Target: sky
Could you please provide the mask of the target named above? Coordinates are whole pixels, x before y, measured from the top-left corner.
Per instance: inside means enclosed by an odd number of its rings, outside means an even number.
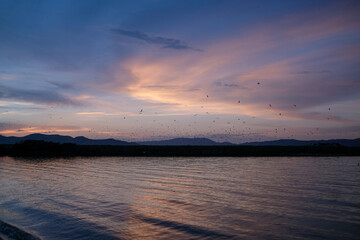
[[[158,140],[179,137],[205,137],[219,142],[228,141],[236,143],[290,138],[303,140],[344,138],[351,139],[360,137],[360,1],[303,0],[295,1],[262,1],[200,0],[194,1],[148,0],[142,1],[74,0],[0,0],[0,134],[6,136],[23,136],[33,133],[56,134],[87,137],[95,139],[112,138],[130,141]]]

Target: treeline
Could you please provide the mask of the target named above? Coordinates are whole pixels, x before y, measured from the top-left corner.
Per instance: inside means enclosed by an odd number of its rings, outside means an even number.
[[[305,146],[218,146],[147,146],[143,145],[125,146],[98,146],[79,145],[66,143],[64,144],[33,140],[27,140],[21,143],[10,145],[0,145],[0,155],[4,156],[27,157],[63,157],[86,156],[160,156],[202,156],[206,157],[217,156],[240,157],[251,156],[360,156],[360,147],[345,147],[338,144],[320,144]]]

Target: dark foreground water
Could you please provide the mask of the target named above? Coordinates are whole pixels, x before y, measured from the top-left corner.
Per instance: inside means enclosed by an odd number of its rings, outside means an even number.
[[[61,159],[34,161],[18,160],[4,156],[0,161],[0,220],[14,225],[43,239],[53,240],[80,239],[248,239],[360,239],[360,174],[359,157],[344,157],[332,158],[328,157],[238,158],[122,158],[118,157]]]

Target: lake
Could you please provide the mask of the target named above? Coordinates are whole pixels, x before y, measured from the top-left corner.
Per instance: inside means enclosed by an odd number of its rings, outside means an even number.
[[[249,239],[360,239],[360,157],[286,157],[212,158],[161,158],[107,157],[62,159],[23,160],[7,157],[0,157],[0,220],[16,226],[42,239],[52,240],[81,239]]]

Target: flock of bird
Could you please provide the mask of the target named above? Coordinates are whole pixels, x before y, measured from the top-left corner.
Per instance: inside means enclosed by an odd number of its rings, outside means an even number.
[[[132,131],[129,135],[130,138],[137,138],[145,135],[149,137],[159,135],[159,132],[170,130],[173,137],[182,137],[186,136],[203,137],[213,137],[222,140],[226,140],[234,136],[240,139],[243,138],[251,141],[262,141],[261,134],[246,125],[246,121],[242,120],[235,115],[230,122],[225,116],[223,122],[221,117],[215,114],[213,118],[209,122],[208,117],[202,119],[202,113],[192,115],[197,119],[189,120],[182,120],[174,119],[171,121],[152,120],[152,125],[146,124],[133,127],[137,130]],[[282,136],[294,137],[297,131],[292,131],[284,127],[279,128],[274,128],[273,132],[267,132],[268,137],[278,137],[280,133],[280,129],[282,129]],[[319,128],[315,128],[306,133],[308,135],[312,135],[321,130]],[[140,109],[138,114],[143,114],[145,109]],[[269,108],[273,108],[273,104],[269,103]],[[283,113],[279,112],[278,115],[283,117]],[[293,104],[292,107],[297,108],[297,104]],[[210,114],[207,110],[204,114],[208,115]],[[207,94],[206,99],[210,98],[209,94]],[[242,100],[238,100],[237,103],[240,104]],[[260,85],[259,81],[256,85]],[[203,105],[200,109],[204,109]],[[243,117],[247,119],[251,117]],[[329,112],[332,109],[328,108]],[[138,120],[134,121],[138,123]],[[217,124],[215,128],[214,124]]]
[[[239,140],[244,139],[251,141],[259,141],[263,140],[261,135],[265,135],[269,137],[278,138],[281,132],[281,137],[286,137],[290,138],[295,136],[296,130],[292,131],[284,127],[277,127],[264,133],[265,132],[258,132],[249,126],[245,120],[247,119],[250,121],[256,117],[248,117],[244,116],[242,120],[235,114],[231,117],[225,117],[216,114],[212,115],[201,106],[202,113],[194,114],[192,119],[178,119],[166,120],[155,117],[155,119],[147,120],[138,121],[138,119],[130,117],[131,122],[127,122],[126,126],[134,130],[128,132],[127,139],[136,139],[142,136],[145,138],[149,138],[157,136],[163,132],[165,132],[173,137],[182,137],[186,136],[197,137],[209,137],[217,140],[224,141],[231,139],[238,138]],[[114,136],[123,136],[125,130],[120,128],[115,130],[111,129],[107,125],[100,129],[90,129],[89,131],[95,138],[104,133],[106,133]],[[312,135],[320,131],[318,127],[316,130],[310,130],[306,135]],[[145,113],[144,109],[140,109],[138,113],[143,114]],[[274,106],[269,102],[268,106],[271,110]],[[283,115],[280,111],[277,115],[283,117]],[[237,104],[241,104],[241,100],[237,100]],[[297,104],[293,104],[292,107],[297,108]],[[127,116],[123,116],[123,120],[127,120]],[[209,94],[207,94],[206,99],[210,98]],[[48,117],[53,118],[52,113]],[[329,106],[328,111],[332,110]],[[259,81],[256,85],[260,85]]]

